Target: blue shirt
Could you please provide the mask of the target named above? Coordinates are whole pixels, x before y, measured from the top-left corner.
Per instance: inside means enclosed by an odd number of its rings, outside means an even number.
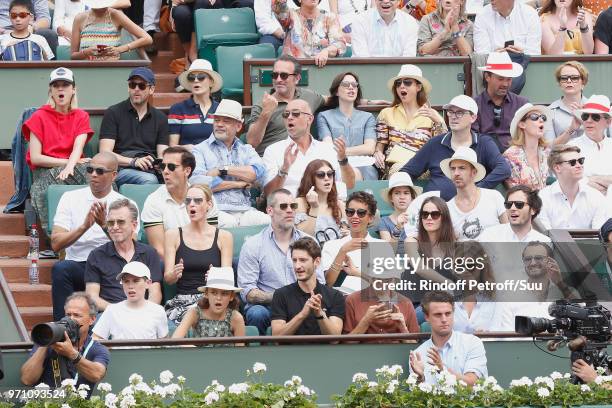
[[[474,335],[453,331],[452,335],[442,348],[438,349],[445,368],[449,368],[455,372],[464,375],[471,372],[475,374],[478,378],[482,378],[488,375],[486,354],[482,340]],[[436,376],[431,373],[433,366],[428,363],[429,359],[427,353],[429,349],[435,346],[430,338],[419,346],[415,352],[420,354],[421,359],[424,363],[424,368],[425,382],[433,385],[437,383]]]
[[[322,112],[317,115],[317,127],[318,137],[321,141],[326,137],[330,137],[334,140],[343,135],[347,147],[363,145],[366,139],[376,140],[376,133],[375,131],[376,121],[374,117],[371,113],[354,109],[351,117],[347,117],[341,112],[339,108],[336,108]]]
[[[440,167],[440,162],[444,159],[452,157],[454,151],[451,145],[451,132],[431,138],[401,170],[408,173],[414,181],[429,169],[430,179],[424,191],[440,191],[440,197],[447,201],[451,200],[456,194],[456,189],[452,181],[445,176]],[[509,163],[501,154],[497,145],[491,137],[472,132],[472,143],[470,147],[476,152],[478,162],[485,167],[487,173],[486,178],[475,184],[479,187],[493,189],[511,175],[511,169]]]
[[[179,145],[185,145],[190,144],[195,145],[206,139],[213,131],[213,119],[212,115],[216,110],[219,103],[213,100],[212,104],[205,117],[200,108],[200,105],[196,103],[192,97],[175,104],[170,107],[168,118],[169,134],[180,134]]]
[[[263,185],[266,177],[266,169],[262,159],[251,145],[242,143],[237,137],[229,150],[224,143],[211,134],[209,138],[198,144],[192,150],[196,160],[196,167],[190,179],[190,183],[202,183],[209,184],[212,189],[224,181],[235,180],[239,179],[230,176],[220,177],[212,177],[205,175],[209,170],[226,166],[243,166],[250,165],[254,170],[257,182]],[[215,192],[214,196],[218,208],[223,211],[245,211],[251,208],[250,193],[249,189],[228,189]]]

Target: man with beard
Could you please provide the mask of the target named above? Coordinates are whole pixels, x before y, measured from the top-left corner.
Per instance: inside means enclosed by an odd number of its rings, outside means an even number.
[[[240,103],[225,98],[219,104],[214,115],[213,134],[207,139],[195,146],[192,151],[196,161],[196,166],[189,182],[210,185],[219,209],[231,215],[233,222],[224,227],[233,227],[266,224],[270,222],[270,216],[252,207],[250,201],[250,188],[252,184],[257,183],[262,184],[265,179],[266,170],[262,160],[251,145],[243,144],[236,136],[242,125],[242,107]]]
[[[155,184],[159,182],[153,167],[155,158],[160,156],[169,143],[168,120],[165,114],[151,105],[150,101],[155,90],[155,76],[149,68],[140,67],[133,70],[128,77],[129,98],[124,101],[110,107],[106,110],[100,129],[100,151],[114,152],[121,168],[116,179],[117,185],[128,184]]]
[[[321,261],[321,250],[317,243],[310,237],[303,237],[291,244],[290,249],[293,267],[297,281],[278,289],[274,293],[271,307],[272,335],[339,335],[342,331],[345,308],[344,296],[337,290],[318,282],[315,272]]]
[[[543,300],[547,299],[551,301],[564,298],[568,299],[572,298],[579,299],[580,295],[575,289],[567,285],[563,280],[558,264],[553,258],[552,250],[548,245],[541,242],[530,242],[523,251],[522,260],[529,283],[538,284],[542,287],[538,300]]]

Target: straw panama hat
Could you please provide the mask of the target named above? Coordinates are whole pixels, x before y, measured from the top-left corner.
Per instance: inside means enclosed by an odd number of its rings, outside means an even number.
[[[218,116],[227,117],[241,122],[243,121],[242,116],[242,105],[238,102],[233,100],[227,99],[223,99],[219,104],[216,110],[211,116]]]
[[[212,267],[208,273],[207,282],[205,286],[198,287],[198,291],[204,292],[206,288],[212,288],[237,292],[239,292],[243,289],[235,286],[234,285],[234,278],[233,269],[230,267]]]
[[[450,163],[455,160],[462,160],[468,162],[476,168],[477,172],[474,182],[477,182],[483,179],[486,175],[486,170],[484,166],[477,161],[477,156],[476,152],[472,149],[468,147],[459,147],[454,153],[452,157],[445,159],[440,162],[440,167],[445,176],[451,180],[452,180],[452,175],[450,169]]]
[[[497,75],[508,78],[515,78],[520,76],[523,72],[523,67],[519,64],[511,61],[509,54],[505,52],[493,52],[488,55],[486,65],[482,67],[478,67],[478,70],[486,72],[490,72]]]
[[[547,119],[552,118],[552,114],[550,110],[546,106],[538,105],[534,105],[530,103],[526,103],[518,109],[515,113],[510,125],[510,132],[512,139],[515,139],[515,136],[518,129],[518,125],[522,118],[528,113],[532,111],[536,111],[547,116]]]
[[[191,64],[188,70],[183,72],[179,76],[179,82],[182,87],[187,90],[192,91],[192,83],[187,80],[188,75],[193,72],[205,72],[210,76],[213,83],[211,89],[212,93],[216,92],[221,89],[223,84],[223,80],[220,74],[213,70],[210,62],[204,59],[195,59]]]
[[[422,84],[425,93],[429,94],[432,88],[431,83],[425,78],[424,78],[421,70],[418,66],[411,64],[403,64],[399,72],[396,76],[389,79],[387,85],[389,90],[393,93],[394,91],[394,84],[397,79],[404,78],[410,78],[414,79],[418,81]]]
[[[406,186],[413,190],[415,196],[421,194],[423,190],[421,187],[414,185],[411,178],[409,174],[404,172],[396,172],[389,177],[388,183],[388,187],[380,190],[380,194],[385,202],[390,203],[389,195],[392,189],[396,187]]]
[[[582,107],[582,108],[575,111],[575,116],[579,118],[584,113],[598,113],[604,115],[611,115],[610,101],[608,97],[604,95],[591,95]]]

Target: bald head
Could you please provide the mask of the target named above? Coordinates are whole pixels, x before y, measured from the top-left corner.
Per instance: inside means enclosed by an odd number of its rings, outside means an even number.
[[[114,153],[108,152],[100,152],[94,156],[91,163],[99,164],[103,166],[107,169],[116,171],[118,168],[118,161]]]
[[[311,114],[312,114],[312,110],[309,105],[305,100],[301,99],[294,99],[287,104],[287,108],[286,109],[291,111],[293,110],[297,110]]]
[[[88,175],[90,188],[93,194],[97,198],[104,198],[112,191],[112,184],[117,175],[118,165],[118,161],[115,155],[110,152],[100,152],[94,156],[88,165],[91,169],[91,174],[88,170]]]
[[[300,99],[296,99],[289,102],[286,107],[285,112],[291,113],[288,117],[284,119],[285,124],[289,137],[295,141],[306,135],[310,135],[310,127],[313,121],[313,117],[312,110],[306,101]]]

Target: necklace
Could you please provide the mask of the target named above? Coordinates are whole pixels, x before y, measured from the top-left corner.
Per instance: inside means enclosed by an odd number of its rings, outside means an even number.
[[[349,0],[351,6],[356,14],[360,12],[360,10],[358,10],[354,3],[354,0]],[[367,11],[368,7],[368,0],[365,0],[364,9],[362,10]]]

